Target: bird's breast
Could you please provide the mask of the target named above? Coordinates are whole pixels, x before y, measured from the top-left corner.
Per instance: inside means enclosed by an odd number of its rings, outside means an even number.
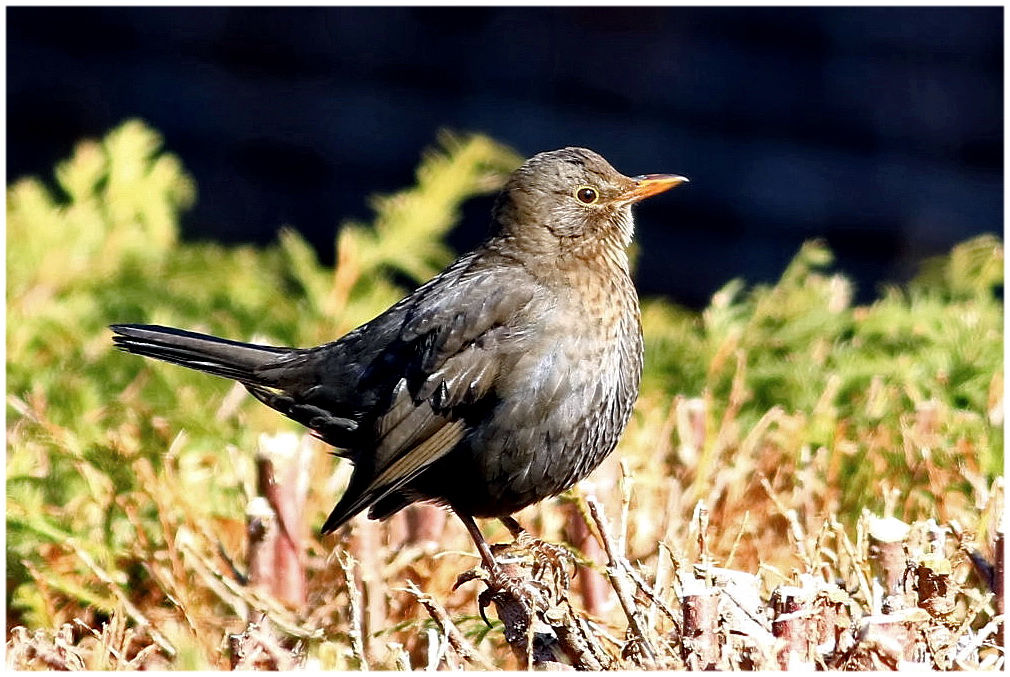
[[[642,344],[637,295],[627,274],[586,285],[584,279],[557,292],[551,311],[542,314],[532,326],[512,369],[502,375],[498,390],[499,405],[472,439],[489,486],[500,488],[502,501],[531,502],[561,492],[593,470],[613,449],[630,416],[638,391],[642,365]]]

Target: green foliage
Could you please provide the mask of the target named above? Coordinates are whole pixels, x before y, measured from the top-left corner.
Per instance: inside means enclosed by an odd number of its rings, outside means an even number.
[[[1003,362],[1002,245],[994,236],[981,236],[955,247],[950,255],[931,260],[905,290],[888,287],[877,302],[865,307],[851,306],[852,286],[844,276],[825,272],[833,259],[824,244],[806,243],[775,285],[759,285],[748,291],[735,279],[718,292],[700,318],[682,313],[658,300],[647,305],[644,314],[649,384],[673,394],[706,395],[714,403],[716,419],[731,405],[741,430],[750,430],[773,406],[806,416],[799,454],[819,447],[824,453],[844,455],[845,500],[842,509],[859,511],[882,477],[909,491],[922,479],[910,475],[906,455],[873,448],[881,430],[899,431],[917,411],[939,407],[952,412],[940,446],[950,452],[967,443],[987,477],[1002,473],[1002,372]],[[866,461],[869,455],[885,460],[884,469]],[[741,377],[744,391],[734,398],[733,388]],[[859,447],[856,453],[839,451],[852,443]],[[945,464],[966,462],[955,454]]]
[[[9,245],[7,259],[8,303],[22,299],[30,289],[56,295],[84,277],[94,280],[113,274],[127,258],[141,263],[159,259],[176,244],[178,212],[193,203],[196,190],[175,156],[159,153],[160,137],[137,122],[128,122],[108,135],[105,141],[80,143],[72,158],[56,167],[57,189],[51,189],[36,179],[22,179],[8,190],[7,232]]]

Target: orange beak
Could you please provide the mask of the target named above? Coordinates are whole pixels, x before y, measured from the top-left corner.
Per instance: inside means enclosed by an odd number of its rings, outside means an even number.
[[[667,174],[651,174],[632,177],[635,184],[632,188],[624,193],[621,197],[628,202],[636,202],[668,190],[676,186],[689,181],[686,177]]]

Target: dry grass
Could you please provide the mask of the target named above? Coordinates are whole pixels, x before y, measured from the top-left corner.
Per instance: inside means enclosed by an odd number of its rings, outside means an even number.
[[[918,662],[932,668],[993,669],[1003,665],[995,631],[1001,617],[983,570],[971,560],[995,563],[995,537],[1003,509],[1002,483],[969,478],[980,490],[971,504],[947,501],[934,520],[914,522],[900,541],[900,585],[891,592],[871,533],[876,517],[867,513],[855,523],[844,524],[824,509],[827,497],[794,490],[797,478],[824,473],[813,456],[810,467],[762,468],[756,458],[726,456],[718,480],[702,491],[689,471],[659,472],[643,429],[649,417],[639,415],[620,450],[582,486],[563,497],[528,509],[518,516],[531,532],[548,541],[580,544],[578,572],[569,588],[555,588],[546,637],[562,635],[562,661],[607,668],[782,668],[799,663],[824,667],[881,669]],[[250,550],[243,521],[195,518],[201,499],[171,462],[157,476],[142,458],[133,467],[142,488],[121,503],[127,516],[152,507],[160,519],[162,539],[152,540],[136,519],[132,550],[123,554],[140,567],[131,580],[116,580],[74,542],[52,549],[47,561],[57,575],[82,562],[93,574],[90,590],[103,604],[89,607],[48,585],[53,576],[35,574],[55,631],[15,629],[8,636],[8,665],[17,668],[154,668],[321,667],[330,669],[523,668],[522,656],[508,648],[499,622],[489,631],[477,615],[480,581],[452,590],[458,576],[478,562],[464,528],[436,507],[416,506],[381,524],[359,518],[331,539],[304,534],[302,566],[308,585],[303,603],[285,605],[246,579]],[[829,630],[801,629],[803,650],[792,649],[775,624],[788,612],[775,601],[786,589],[801,599],[798,610],[813,618],[830,613]],[[326,477],[335,474],[322,446],[308,437],[289,441],[312,451],[305,475]],[[328,507],[333,494],[309,494],[310,515]],[[941,573],[943,605],[935,603],[937,582],[918,571],[925,566]],[[686,608],[706,597],[713,606],[699,621]],[[671,420],[684,408],[697,415],[697,402],[671,401]],[[484,529],[494,540],[508,537],[501,527],[487,522]],[[883,624],[885,612],[901,615],[897,630]],[[700,634],[708,637],[708,651],[699,650]],[[891,493],[892,510],[902,498]]]

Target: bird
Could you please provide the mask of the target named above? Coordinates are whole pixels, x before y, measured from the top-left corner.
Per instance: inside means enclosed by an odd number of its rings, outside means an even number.
[[[136,324],[110,324],[117,348],[240,382],[258,400],[304,426],[354,464],[348,486],[321,527],[326,535],[367,509],[369,518],[383,520],[416,501],[446,505],[464,524],[488,569],[495,569],[495,560],[474,518],[498,518],[515,537],[525,532],[511,515],[528,506],[565,491],[596,468],[613,451],[632,414],[643,370],[643,340],[638,296],[629,269],[628,249],[634,234],[632,204],[688,181],[673,174],[622,175],[592,149],[568,147],[534,155],[509,175],[493,206],[490,232],[481,244],[381,314],[333,342],[305,349],[256,345],[164,326]]]

